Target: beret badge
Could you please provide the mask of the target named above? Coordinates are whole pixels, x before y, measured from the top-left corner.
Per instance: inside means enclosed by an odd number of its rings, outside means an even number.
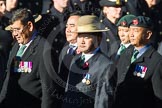
[[[126,26],[127,24],[128,23],[124,21],[122,22],[121,23],[122,26]]]
[[[133,25],[138,25],[139,23],[138,19],[135,19],[132,21]]]

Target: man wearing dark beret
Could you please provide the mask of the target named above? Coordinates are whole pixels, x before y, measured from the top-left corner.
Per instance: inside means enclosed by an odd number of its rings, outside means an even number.
[[[117,88],[116,88],[114,108],[161,108],[162,104],[162,67],[161,69],[162,63],[162,56],[153,48],[151,44],[150,39],[152,35],[152,22],[149,17],[139,16],[132,20],[130,27],[129,35],[130,41],[133,46],[126,49],[120,57],[120,58],[117,65]]]
[[[121,41],[120,46],[118,50],[115,58],[116,61],[125,50],[127,48],[130,46],[129,33],[129,26],[133,18],[135,18],[135,16],[130,14],[131,15],[126,15],[121,18],[118,22],[117,24],[118,28],[118,33],[120,40]]]
[[[161,40],[162,42],[162,22],[161,24],[162,20],[162,0],[124,0],[126,1],[125,3],[124,10],[123,10],[125,14],[132,14],[138,16],[142,15],[143,16],[150,17],[152,20],[154,24],[154,30],[153,28],[154,34],[152,35],[152,39],[151,39],[154,43],[154,47],[157,48],[158,46],[158,44]]]

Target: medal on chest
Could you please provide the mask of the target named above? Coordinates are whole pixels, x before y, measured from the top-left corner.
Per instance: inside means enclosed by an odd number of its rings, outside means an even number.
[[[82,80],[82,84],[83,83],[87,85],[90,85],[91,83],[90,79],[91,75],[88,73],[86,73],[86,74]]]
[[[135,76],[139,77],[144,78],[145,75],[147,70],[147,67],[145,66],[136,65],[135,70],[133,74]]]
[[[34,64],[30,61],[14,61],[14,72],[23,73],[31,73],[33,65]]]

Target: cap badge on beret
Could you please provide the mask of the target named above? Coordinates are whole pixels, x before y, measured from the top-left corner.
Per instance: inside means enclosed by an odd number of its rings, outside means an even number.
[[[116,2],[116,4],[120,5],[120,3],[121,5],[120,0],[107,0],[111,2]]]
[[[120,8],[123,4],[124,3],[120,0],[100,0],[99,3],[101,7],[106,6],[110,6],[115,7],[118,6],[116,7],[120,6]]]
[[[134,19],[132,22],[133,25],[138,25],[139,23],[138,19]]]
[[[120,3],[121,5],[120,0],[116,0],[116,4],[120,5]]]
[[[122,22],[121,23],[122,26],[126,26],[127,24],[128,23],[124,21]]]

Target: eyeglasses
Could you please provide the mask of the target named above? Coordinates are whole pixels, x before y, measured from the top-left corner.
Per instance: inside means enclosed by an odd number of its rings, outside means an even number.
[[[11,28],[10,31],[11,33],[15,33],[14,32],[18,34],[19,33],[23,33],[27,26],[26,24],[22,29],[20,28]]]

